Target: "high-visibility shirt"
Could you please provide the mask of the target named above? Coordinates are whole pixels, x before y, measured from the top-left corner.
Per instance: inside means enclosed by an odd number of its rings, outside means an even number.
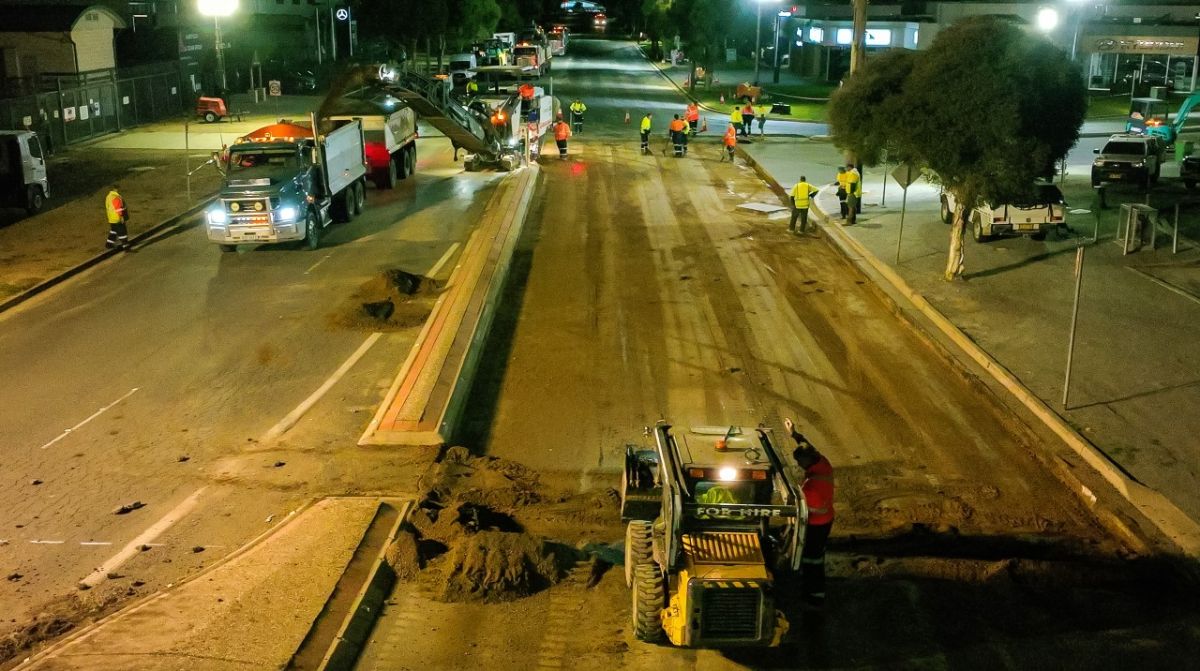
[[[809,517],[808,524],[813,525],[820,525],[832,523],[834,519],[834,482],[832,465],[823,454],[817,462],[805,470],[806,478],[801,488],[809,511]]]
[[[466,91],[469,93],[473,93],[478,92],[478,84],[473,80],[469,80],[466,86]]]
[[[844,172],[840,172],[837,176],[837,182],[840,188],[848,192],[848,173]]]
[[[736,130],[732,127],[727,129],[723,139],[723,142],[726,147],[733,147],[737,145],[737,139]]]
[[[113,224],[122,222],[126,215],[126,208],[123,199],[116,190],[111,190],[107,195],[105,201],[105,205],[108,223]]]
[[[688,125],[683,120],[679,119],[672,119],[669,125],[669,131],[673,133],[676,132],[680,132]]]
[[[648,115],[641,120],[640,130],[643,132],[649,132],[651,129],[651,119]]]
[[[791,191],[791,195],[797,208],[805,208],[809,207],[810,196],[816,191],[810,184],[804,181],[800,181],[795,184]]]
[[[743,120],[743,115],[741,110],[737,108],[734,108],[730,115],[730,119],[731,123],[740,124]]]
[[[849,195],[861,196],[861,179],[857,170],[846,171],[846,190]]]
[[[757,110],[758,116],[763,117],[767,116],[768,110],[767,106],[761,104]]]
[[[570,105],[570,109],[572,113],[578,114],[582,114],[587,111],[586,105],[580,101],[575,101]]]
[[[567,139],[571,134],[569,126],[565,121],[560,120],[555,124],[554,133],[556,141],[562,141]]]
[[[699,112],[697,104],[691,104],[687,106],[686,113],[686,119],[689,121],[699,121]]]
[[[754,117],[755,113],[753,107],[748,103],[742,110],[743,117],[744,116]]]

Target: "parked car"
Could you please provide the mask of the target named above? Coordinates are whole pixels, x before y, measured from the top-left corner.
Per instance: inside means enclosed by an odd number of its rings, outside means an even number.
[[[1093,150],[1097,155],[1093,162],[1091,173],[1092,188],[1118,183],[1132,184],[1148,189],[1151,184],[1158,181],[1165,154],[1165,145],[1160,137],[1149,135],[1127,134],[1117,134],[1110,136],[1104,147]]]
[[[1006,204],[985,204],[978,207],[972,212],[970,224],[973,240],[983,242],[997,236],[1028,236],[1036,240],[1044,239],[1047,233],[1065,224],[1065,212],[1066,204],[1059,188],[1055,184],[1038,182],[1031,186],[1028,196]],[[952,193],[944,191],[941,195],[941,217],[944,223],[951,224],[957,210],[957,204]]]
[[[1200,181],[1200,156],[1194,155],[1189,155],[1184,158],[1180,165],[1180,179],[1188,190],[1194,190]]]

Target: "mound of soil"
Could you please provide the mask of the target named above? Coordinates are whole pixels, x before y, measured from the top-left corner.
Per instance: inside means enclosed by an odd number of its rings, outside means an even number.
[[[482,457],[472,456],[465,448],[452,447],[428,477],[426,497],[445,502],[458,501],[471,503],[479,506],[511,511],[521,507],[541,502],[543,498],[537,474],[523,465],[500,458],[487,456]]]
[[[566,576],[569,565],[574,559],[569,548],[532,537],[528,534],[496,531],[485,531],[463,536],[450,548],[437,592],[440,600],[453,602],[468,601],[499,602],[521,598],[556,584]]]
[[[361,330],[384,331],[405,329],[420,325],[427,319],[442,288],[442,283],[397,269],[391,269],[381,273],[359,287],[340,308],[329,316],[331,326]]]

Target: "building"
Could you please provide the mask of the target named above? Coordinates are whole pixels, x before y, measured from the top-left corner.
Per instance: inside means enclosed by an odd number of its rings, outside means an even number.
[[[126,28],[126,22],[120,15],[104,5],[20,5],[0,4],[0,60],[3,64],[4,81],[3,89],[7,92],[36,90],[43,77],[66,75],[76,76],[96,71],[110,71],[116,67],[114,31]]]

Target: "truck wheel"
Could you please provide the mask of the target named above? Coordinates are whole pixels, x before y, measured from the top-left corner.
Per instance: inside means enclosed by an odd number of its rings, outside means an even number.
[[[977,242],[986,242],[989,236],[985,235],[983,231],[982,217],[976,212],[972,216],[971,222],[972,234],[973,239]]]
[[[634,570],[637,565],[650,562],[652,557],[652,524],[644,520],[632,520],[627,524],[624,553],[624,573],[627,587],[632,588],[634,583]]]
[[[664,633],[661,621],[661,612],[665,604],[665,596],[662,578],[656,565],[645,562],[635,567],[632,595],[632,624],[636,639],[647,642],[656,642],[662,640]]]
[[[207,123],[213,123],[219,120],[219,118],[217,114],[211,111],[206,111],[203,116],[204,121]]]
[[[947,200],[945,196],[940,197],[940,216],[944,224],[949,225],[953,223],[953,213],[950,208]]]
[[[219,244],[220,250],[224,253],[231,253],[237,251],[237,245],[233,244]]]
[[[417,148],[415,144],[409,146],[406,156],[406,169],[407,175],[414,175],[416,170],[417,156]]]
[[[306,216],[306,232],[305,241],[306,245],[309,250],[315,250],[319,248],[320,244],[320,225],[314,213],[310,210]]]
[[[26,201],[26,210],[29,215],[35,215],[43,209],[44,205],[44,194],[41,187],[37,185],[30,185],[27,190]]]
[[[389,160],[387,170],[383,182],[386,189],[394,189],[396,186],[398,181],[401,177],[398,175],[397,164],[398,157],[393,157]]]
[[[364,181],[359,181],[352,185],[354,216],[360,216],[365,207],[366,189]]]

